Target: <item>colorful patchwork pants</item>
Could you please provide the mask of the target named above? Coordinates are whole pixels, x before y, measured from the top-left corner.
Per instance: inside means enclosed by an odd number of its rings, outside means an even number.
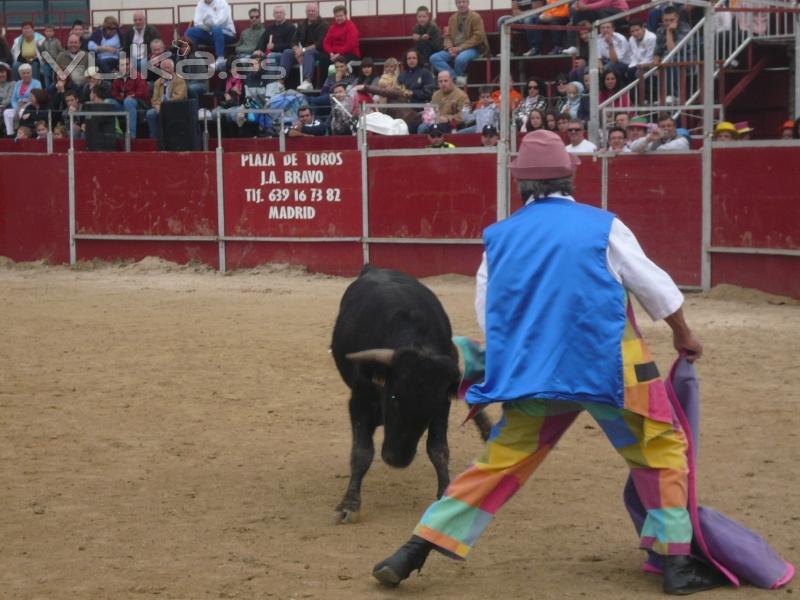
[[[597,422],[613,445],[630,466],[633,482],[647,512],[641,535],[641,547],[662,554],[689,554],[692,537],[692,527],[687,509],[688,467],[686,457],[686,439],[677,425],[652,420],[627,410],[590,402],[570,402],[534,399],[503,404],[503,417],[495,426],[482,454],[473,465],[451,482],[442,498],[430,506],[413,532],[452,556],[464,559],[497,512],[529,478],[582,410],[587,410]]]

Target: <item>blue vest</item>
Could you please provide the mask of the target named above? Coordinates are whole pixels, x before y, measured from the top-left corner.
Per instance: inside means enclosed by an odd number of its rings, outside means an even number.
[[[539,398],[598,402],[623,408],[624,394],[621,342],[626,320],[626,294],[624,288],[608,271],[606,253],[613,214],[565,199],[551,197],[533,201],[507,219],[488,227],[483,234],[488,266],[486,309],[486,360],[484,381],[469,388],[465,399],[471,404]]]

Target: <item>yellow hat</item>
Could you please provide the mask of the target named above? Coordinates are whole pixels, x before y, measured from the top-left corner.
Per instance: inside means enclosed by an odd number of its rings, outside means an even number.
[[[733,134],[734,136],[738,134],[737,130],[734,124],[730,122],[726,121],[720,121],[714,129],[714,134],[715,136],[723,132],[728,132]]]

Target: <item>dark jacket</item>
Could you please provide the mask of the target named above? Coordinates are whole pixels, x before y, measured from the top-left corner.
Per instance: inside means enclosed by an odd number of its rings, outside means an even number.
[[[266,48],[271,35],[273,39],[273,52],[281,52],[291,47],[296,31],[295,25],[287,20],[280,24],[273,23],[266,28],[257,42],[256,49],[266,54]]]
[[[436,88],[436,82],[431,71],[425,67],[419,66],[411,71],[406,64],[406,70],[402,71],[398,78],[398,83],[403,86],[412,93],[409,102],[414,103],[425,103],[430,101],[433,93]]]
[[[149,50],[150,42],[154,39],[161,39],[161,36],[158,30],[150,24],[146,24],[144,30],[144,42],[147,47],[145,55],[149,54]],[[129,47],[133,44],[134,34],[134,27],[130,25],[121,37],[122,48],[127,52],[129,52]]]
[[[53,112],[54,120],[58,117],[60,120],[60,113],[66,109],[66,105],[64,99],[64,95],[66,92],[71,90],[79,93],[80,89],[69,77],[65,82],[63,91],[59,91],[54,83],[45,90],[50,98],[50,107]]]
[[[319,52],[323,52],[322,42],[327,32],[328,27],[328,23],[319,17],[315,22],[310,22],[306,19],[299,23],[291,45],[300,45],[303,47],[307,47],[313,44]]]

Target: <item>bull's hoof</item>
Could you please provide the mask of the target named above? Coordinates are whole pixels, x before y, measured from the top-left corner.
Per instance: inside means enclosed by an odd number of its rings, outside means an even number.
[[[360,511],[356,510],[336,509],[334,517],[334,524],[353,524],[359,522],[360,518]]]

